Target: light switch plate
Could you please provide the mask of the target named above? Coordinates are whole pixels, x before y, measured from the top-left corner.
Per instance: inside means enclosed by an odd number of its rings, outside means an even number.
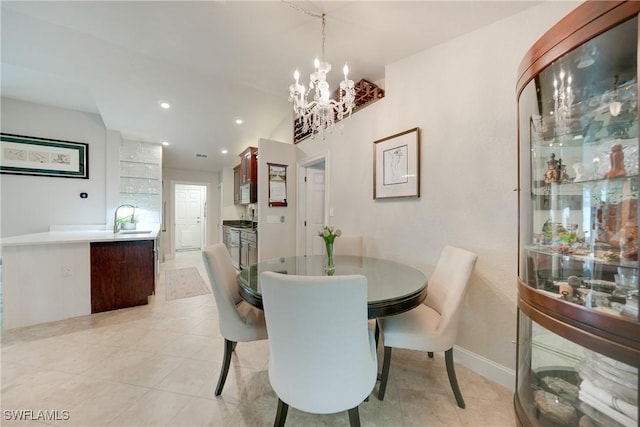
[[[265,221],[269,224],[276,224],[282,222],[281,219],[281,217],[276,215],[268,215],[267,217],[267,221]]]

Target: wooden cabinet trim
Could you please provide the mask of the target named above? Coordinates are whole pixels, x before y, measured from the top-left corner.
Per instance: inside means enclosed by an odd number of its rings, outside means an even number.
[[[555,25],[540,38],[526,54],[520,64],[518,71],[518,79],[516,87],[517,99],[526,85],[542,70],[551,63],[569,51],[624,21],[632,18],[640,12],[640,2],[634,1],[587,1],[579,6]]]
[[[601,353],[609,354],[618,360],[623,352],[627,361],[631,354],[635,353],[635,363],[639,362],[638,358],[640,354],[640,324],[634,323],[631,319],[627,320],[595,311],[578,305],[549,297],[518,280],[519,306],[530,318],[555,333],[561,335]],[[583,339],[590,345],[582,344]]]

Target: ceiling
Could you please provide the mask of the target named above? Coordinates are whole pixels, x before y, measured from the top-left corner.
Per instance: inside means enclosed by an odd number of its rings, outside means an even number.
[[[1,95],[6,97],[99,114],[107,129],[119,131],[126,138],[158,143],[167,140],[163,161],[165,167],[194,170],[215,171],[238,163],[237,154],[262,137],[268,137],[283,123],[293,121],[287,91],[297,67],[304,77],[312,71],[313,59],[321,53],[322,28],[320,18],[312,16],[326,13],[326,60],[333,64],[333,72],[339,80],[343,63],[348,62],[352,80],[383,81],[385,65],[521,11],[540,2],[510,1],[334,1],[157,1],[9,1],[1,0]],[[158,106],[162,99],[173,106],[166,111]],[[244,119],[243,125],[234,124],[237,117]],[[207,158],[195,157],[195,153],[206,154]]]

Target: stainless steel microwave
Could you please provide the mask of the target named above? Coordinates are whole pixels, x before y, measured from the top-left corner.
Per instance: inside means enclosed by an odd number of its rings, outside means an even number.
[[[240,186],[240,203],[243,204],[247,204],[251,203],[251,183],[247,183]]]

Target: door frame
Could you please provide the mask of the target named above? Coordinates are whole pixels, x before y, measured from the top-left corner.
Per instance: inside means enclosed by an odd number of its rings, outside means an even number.
[[[324,196],[325,200],[324,207],[324,218],[325,224],[328,223],[329,215],[331,209],[329,205],[330,195],[330,154],[328,150],[322,153],[302,159],[298,163],[298,174],[297,196],[298,204],[297,208],[296,239],[296,255],[304,255],[305,251],[305,243],[306,235],[304,222],[306,217],[306,210],[307,188],[304,178],[306,177],[306,169],[316,164],[324,161],[325,165],[325,189]]]
[[[175,246],[175,195],[176,185],[187,185],[204,187],[205,199],[203,205],[204,217],[201,223],[201,243],[204,248],[208,243],[208,207],[210,203],[209,198],[210,191],[209,187],[209,183],[205,182],[193,181],[171,180],[170,183],[170,217],[171,215],[169,226],[165,228],[170,231],[170,254],[169,259],[174,259],[176,251]]]

